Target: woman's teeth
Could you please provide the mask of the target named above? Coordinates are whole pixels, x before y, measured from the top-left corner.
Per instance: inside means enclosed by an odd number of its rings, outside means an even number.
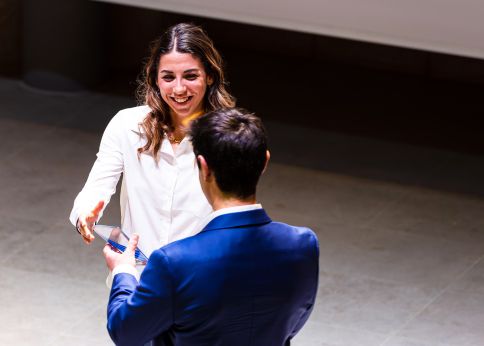
[[[183,97],[185,98],[174,98],[174,100],[178,103],[183,103],[187,101],[188,99],[188,97]]]

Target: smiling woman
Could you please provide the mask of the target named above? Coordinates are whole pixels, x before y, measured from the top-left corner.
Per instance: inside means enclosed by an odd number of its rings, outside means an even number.
[[[144,70],[145,74],[139,89],[141,101],[147,104],[152,110],[143,122],[142,126],[147,135],[147,144],[140,149],[140,153],[146,151],[154,153],[158,151],[163,137],[158,136],[165,133],[174,143],[179,142],[185,135],[187,124],[201,112],[212,110],[224,107],[232,107],[236,104],[234,98],[227,92],[222,59],[219,53],[215,48],[213,43],[200,27],[183,23],[174,26],[164,33],[161,38],[153,42],[150,58]]]
[[[75,200],[70,218],[87,244],[94,240],[93,229],[115,190],[119,179],[123,173],[121,200],[122,229],[128,236],[135,232],[140,235],[138,247],[148,256],[156,249],[170,242],[190,236],[198,232],[197,226],[200,220],[210,212],[211,208],[201,190],[198,178],[198,168],[194,163],[194,156],[191,144],[185,135],[191,121],[204,113],[218,108],[235,106],[235,99],[227,92],[221,57],[210,39],[201,28],[190,24],[179,24],[170,28],[152,45],[151,54],[142,75],[138,92],[141,106],[123,110],[114,116],[104,132],[97,158],[85,185]]]

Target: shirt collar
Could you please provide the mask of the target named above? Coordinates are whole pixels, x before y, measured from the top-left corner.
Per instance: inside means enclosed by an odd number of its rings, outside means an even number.
[[[175,153],[172,146],[166,135],[165,135],[162,140],[162,141],[159,152],[163,155],[168,155],[171,157],[176,157],[188,152],[193,152],[192,145],[191,141],[189,140],[188,135],[183,138],[183,139],[178,145],[176,152],[176,155]]]
[[[261,204],[249,204],[251,205],[246,205],[224,208],[220,209],[211,213],[204,218],[199,224],[197,228],[200,233],[211,221],[217,217],[222,215],[240,212],[262,209],[262,208]]]

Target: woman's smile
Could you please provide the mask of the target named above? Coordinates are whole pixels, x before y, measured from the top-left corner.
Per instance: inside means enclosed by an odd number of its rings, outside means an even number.
[[[193,97],[190,96],[188,97],[182,97],[184,98],[178,97],[172,97],[173,100],[175,100],[175,102],[182,104],[187,102],[187,101]]]

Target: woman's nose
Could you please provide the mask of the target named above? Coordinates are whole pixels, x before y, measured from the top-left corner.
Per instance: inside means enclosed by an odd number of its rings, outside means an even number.
[[[173,89],[173,92],[176,94],[181,94],[185,92],[186,91],[186,87],[181,81],[177,82]]]

